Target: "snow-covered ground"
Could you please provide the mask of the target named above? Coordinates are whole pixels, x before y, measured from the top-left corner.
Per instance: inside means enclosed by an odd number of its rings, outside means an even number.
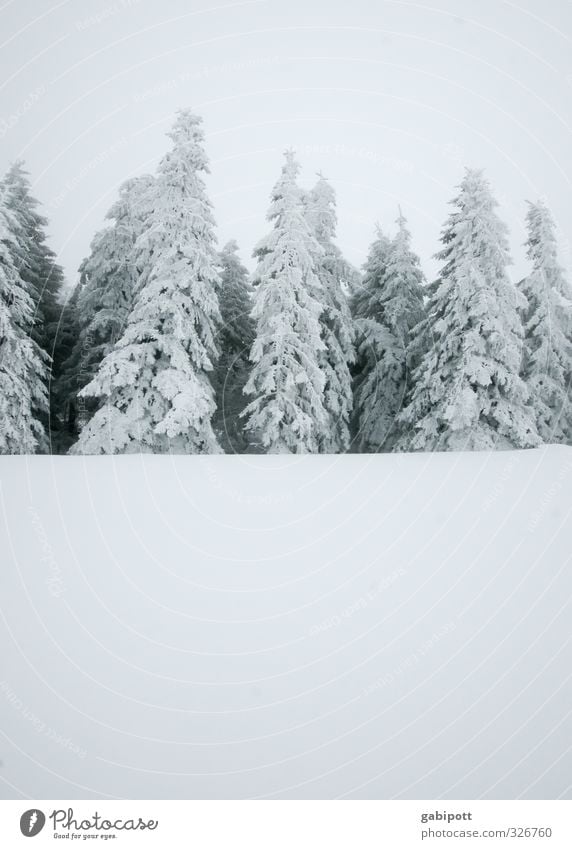
[[[1,532],[0,773],[2,795],[57,799],[98,797],[171,798],[286,797],[535,798],[572,796],[572,653],[571,648],[572,450],[561,447],[515,453],[310,457],[231,457],[1,458],[0,465]]]

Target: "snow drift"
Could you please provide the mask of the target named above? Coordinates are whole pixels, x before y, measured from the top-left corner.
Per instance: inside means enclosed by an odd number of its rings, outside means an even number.
[[[572,718],[570,623],[572,526],[570,522],[572,451],[561,446],[525,452],[322,457],[3,457],[0,462],[2,580],[0,680],[1,778],[4,797],[63,798],[290,798],[502,798],[570,797]]]

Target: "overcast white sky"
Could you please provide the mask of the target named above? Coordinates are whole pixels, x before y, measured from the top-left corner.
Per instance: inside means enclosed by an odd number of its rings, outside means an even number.
[[[295,146],[303,167],[302,182],[309,185],[320,168],[339,192],[339,244],[355,264],[362,264],[377,220],[391,232],[399,203],[409,218],[415,246],[429,275],[437,269],[432,259],[449,200],[466,164],[485,168],[502,203],[501,212],[510,227],[516,277],[526,269],[523,250],[525,198],[546,197],[561,228],[562,260],[570,267],[572,143],[572,6],[565,0],[510,2],[503,0],[351,0],[250,0],[226,3],[215,0],[85,0],[81,1],[9,0],[1,7],[2,70],[0,122],[0,168],[19,156],[26,158],[37,196],[44,202],[53,244],[71,281],[123,179],[153,169],[169,144],[164,135],[177,108],[189,105],[203,116],[212,170],[209,187],[215,205],[220,240],[237,237],[245,261],[264,230],[269,191],[278,174],[284,147]]]

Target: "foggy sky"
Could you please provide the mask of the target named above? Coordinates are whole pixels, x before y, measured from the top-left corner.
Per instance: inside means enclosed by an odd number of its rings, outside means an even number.
[[[415,246],[429,276],[435,273],[439,233],[465,165],[485,168],[501,203],[500,212],[510,227],[515,279],[527,270],[523,244],[526,199],[546,198],[560,227],[562,261],[569,268],[572,97],[571,5],[563,0],[511,3],[504,0],[405,2],[401,0],[288,0],[249,0],[231,3],[140,0],[92,0],[55,2],[10,0],[2,6],[1,169],[20,156],[26,159],[35,190],[50,221],[51,242],[65,268],[69,283],[75,283],[77,268],[124,179],[153,169],[170,144],[165,135],[179,106],[190,106],[203,116],[212,173],[208,181],[221,243],[235,237],[248,264],[253,246],[265,232],[269,192],[280,171],[282,150],[293,145],[303,166],[301,184],[310,186],[318,169],[330,178],[338,193],[339,243],[354,264],[362,264],[377,221],[392,233],[399,203],[408,217]]]

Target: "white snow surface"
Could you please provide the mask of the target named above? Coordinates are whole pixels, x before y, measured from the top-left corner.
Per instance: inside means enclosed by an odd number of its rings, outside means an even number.
[[[572,794],[571,507],[572,450],[563,446],[521,452],[355,456],[236,456],[4,457],[0,459],[1,512],[0,791],[5,798],[519,798],[569,798]]]

